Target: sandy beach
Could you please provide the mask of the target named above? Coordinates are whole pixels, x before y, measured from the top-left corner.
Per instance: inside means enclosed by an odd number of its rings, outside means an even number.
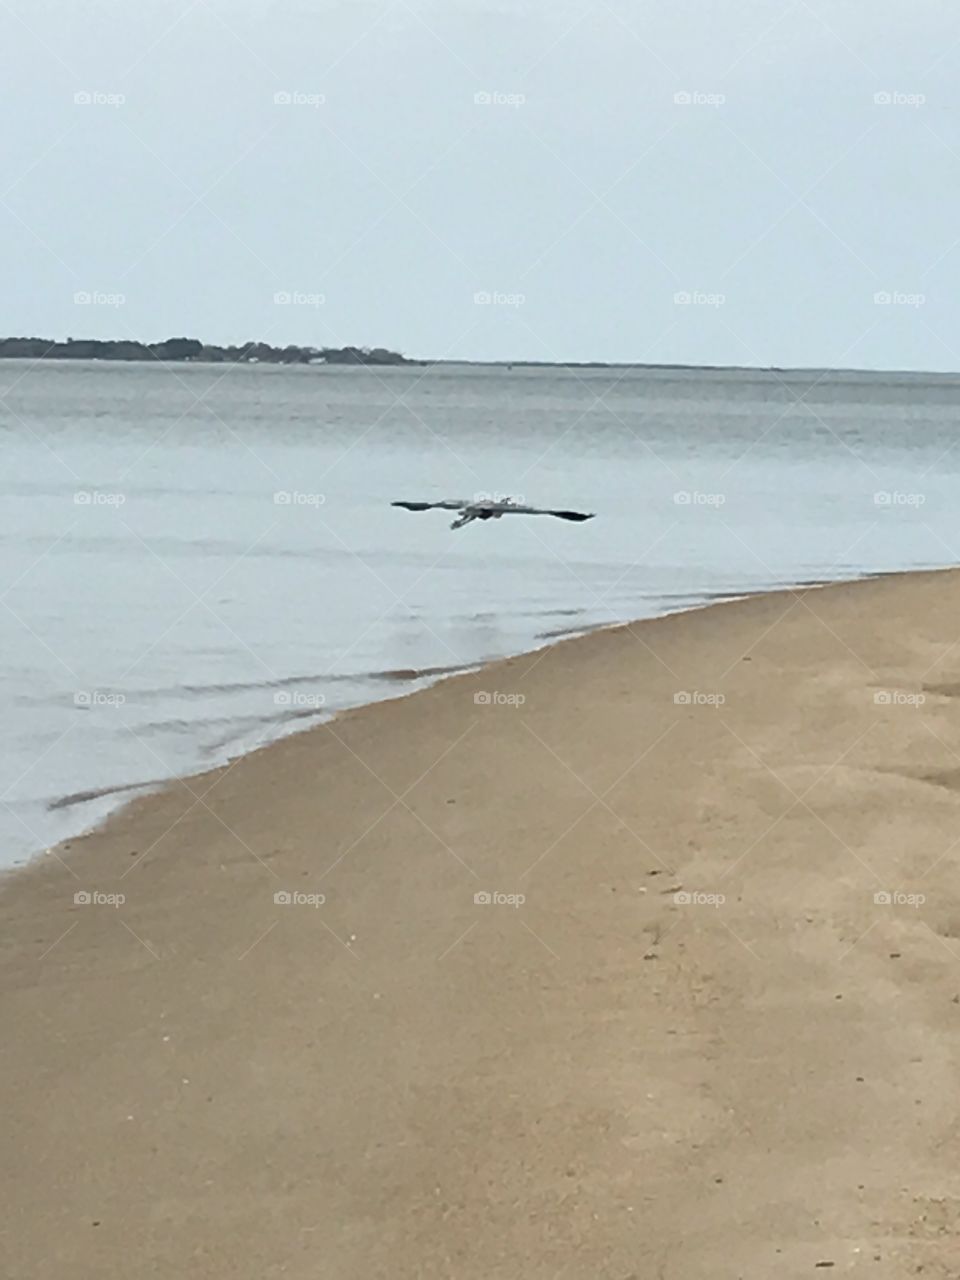
[[[131,803],[101,830],[62,846],[6,879],[1,892],[4,1156],[2,1245],[9,1274],[43,1280],[387,1278],[681,1280],[834,1274],[956,1276],[960,1183],[956,1110],[960,1037],[960,600],[958,570],[764,596],[598,633],[362,710]]]

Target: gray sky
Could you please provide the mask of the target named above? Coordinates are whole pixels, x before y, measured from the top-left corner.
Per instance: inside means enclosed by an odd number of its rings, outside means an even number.
[[[960,9],[936,0],[469,0],[163,0],[0,0],[0,97],[5,122],[0,200],[0,333],[48,336],[197,336],[210,341],[386,345],[420,356],[483,359],[560,359],[947,369],[960,367],[960,117],[954,104],[960,72]]]

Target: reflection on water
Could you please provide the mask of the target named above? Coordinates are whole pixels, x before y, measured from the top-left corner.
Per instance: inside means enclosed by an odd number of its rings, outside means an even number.
[[[378,370],[43,363],[0,362],[0,434],[5,466],[0,482],[0,623],[5,661],[0,679],[0,710],[7,730],[0,765],[0,861],[11,863],[98,816],[136,785],[204,767],[357,703],[390,697],[478,663],[612,623],[784,585],[956,562],[957,457],[954,448],[960,384],[950,376],[762,373],[750,371],[484,369],[453,366]],[[493,492],[598,513],[587,525],[517,516],[452,532],[445,511],[414,513],[389,507],[393,499],[464,497]]]

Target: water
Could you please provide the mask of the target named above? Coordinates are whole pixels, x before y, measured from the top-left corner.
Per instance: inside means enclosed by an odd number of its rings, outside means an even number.
[[[0,715],[6,730],[0,764],[0,861],[7,866],[100,818],[124,788],[203,768],[348,706],[414,689],[439,673],[535,647],[558,635],[775,586],[957,562],[959,380],[948,375],[666,370],[499,369],[461,366],[381,370],[0,362],[0,593]],[[448,512],[414,514],[389,507],[391,498],[472,497],[479,493],[512,494],[538,504],[596,511],[586,525],[515,516],[450,532]]]

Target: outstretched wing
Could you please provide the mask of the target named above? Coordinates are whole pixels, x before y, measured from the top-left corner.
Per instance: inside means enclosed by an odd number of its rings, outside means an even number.
[[[435,502],[394,501],[390,504],[395,507],[399,507],[414,511],[422,511],[430,509],[462,510],[470,504],[463,500],[445,500]]]
[[[593,518],[594,513],[584,513],[568,510],[541,509],[526,505],[517,504],[503,507],[502,514],[514,513],[521,514],[545,514],[572,521],[581,522]]]
[[[549,510],[543,513],[567,520],[581,522],[594,518],[595,513],[583,513],[575,511],[565,510]]]

